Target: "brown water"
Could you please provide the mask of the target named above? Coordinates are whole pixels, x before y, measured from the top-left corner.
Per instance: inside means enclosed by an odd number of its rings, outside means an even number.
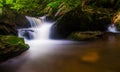
[[[32,42],[30,43],[35,45],[31,45],[31,46],[30,50],[27,51],[21,55],[15,58],[8,60],[8,61],[1,64],[0,65],[0,72],[120,72],[120,35],[112,35],[108,36],[105,36],[105,37],[98,40],[90,41],[86,42],[82,42],[62,41],[51,41],[38,43],[36,42]]]

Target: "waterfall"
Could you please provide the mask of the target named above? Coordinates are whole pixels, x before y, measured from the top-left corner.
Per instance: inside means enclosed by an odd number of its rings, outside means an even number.
[[[41,25],[42,24],[42,20],[39,19],[41,18],[38,18],[26,16],[26,17],[29,22],[31,27],[37,27]]]
[[[49,38],[50,33],[50,29],[53,24],[53,22],[48,22],[44,19],[47,18],[45,16],[37,18],[33,17],[26,16],[27,20],[28,20],[31,27],[29,28],[24,28],[18,29],[18,36],[25,39],[26,40],[34,40],[32,39],[36,40],[34,39],[41,40],[48,40]]]
[[[116,28],[115,24],[111,24],[108,28],[108,31],[111,32],[115,33],[118,32]]]

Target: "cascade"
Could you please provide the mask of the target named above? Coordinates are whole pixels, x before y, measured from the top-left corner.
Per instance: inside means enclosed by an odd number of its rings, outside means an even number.
[[[24,38],[26,40],[34,40],[32,39],[36,40],[34,39],[41,40],[48,40],[49,38],[50,33],[50,29],[53,24],[53,22],[47,22],[45,19],[47,18],[45,16],[37,18],[33,17],[26,16],[27,20],[28,20],[31,27],[29,28],[24,28],[18,29],[18,36]]]
[[[112,33],[118,32],[116,28],[115,24],[110,24],[112,25],[108,26],[108,31],[110,32],[114,32]]]

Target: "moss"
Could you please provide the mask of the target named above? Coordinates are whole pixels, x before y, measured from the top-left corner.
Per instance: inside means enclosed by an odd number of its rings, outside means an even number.
[[[16,56],[27,50],[29,47],[27,44],[25,44],[23,39],[21,38],[19,38],[15,36],[6,36],[0,35],[0,61],[3,61]]]
[[[97,31],[88,31],[84,32],[77,32],[71,33],[68,37],[68,39],[77,40],[89,40],[99,38],[99,36],[100,36],[104,33]]]

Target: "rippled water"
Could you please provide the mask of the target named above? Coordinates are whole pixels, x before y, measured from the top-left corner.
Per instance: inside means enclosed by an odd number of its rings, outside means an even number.
[[[23,53],[23,54],[19,56],[9,60],[1,64],[0,65],[0,72],[120,72],[120,68],[119,70],[120,64],[120,35],[118,34],[113,34],[108,36],[106,35],[102,38],[97,40],[84,42],[80,41],[81,42],[69,41],[65,41],[61,40],[59,41],[53,40],[45,42],[38,43],[33,41],[34,42],[29,42],[29,44],[32,43],[31,48],[27,51]]]

